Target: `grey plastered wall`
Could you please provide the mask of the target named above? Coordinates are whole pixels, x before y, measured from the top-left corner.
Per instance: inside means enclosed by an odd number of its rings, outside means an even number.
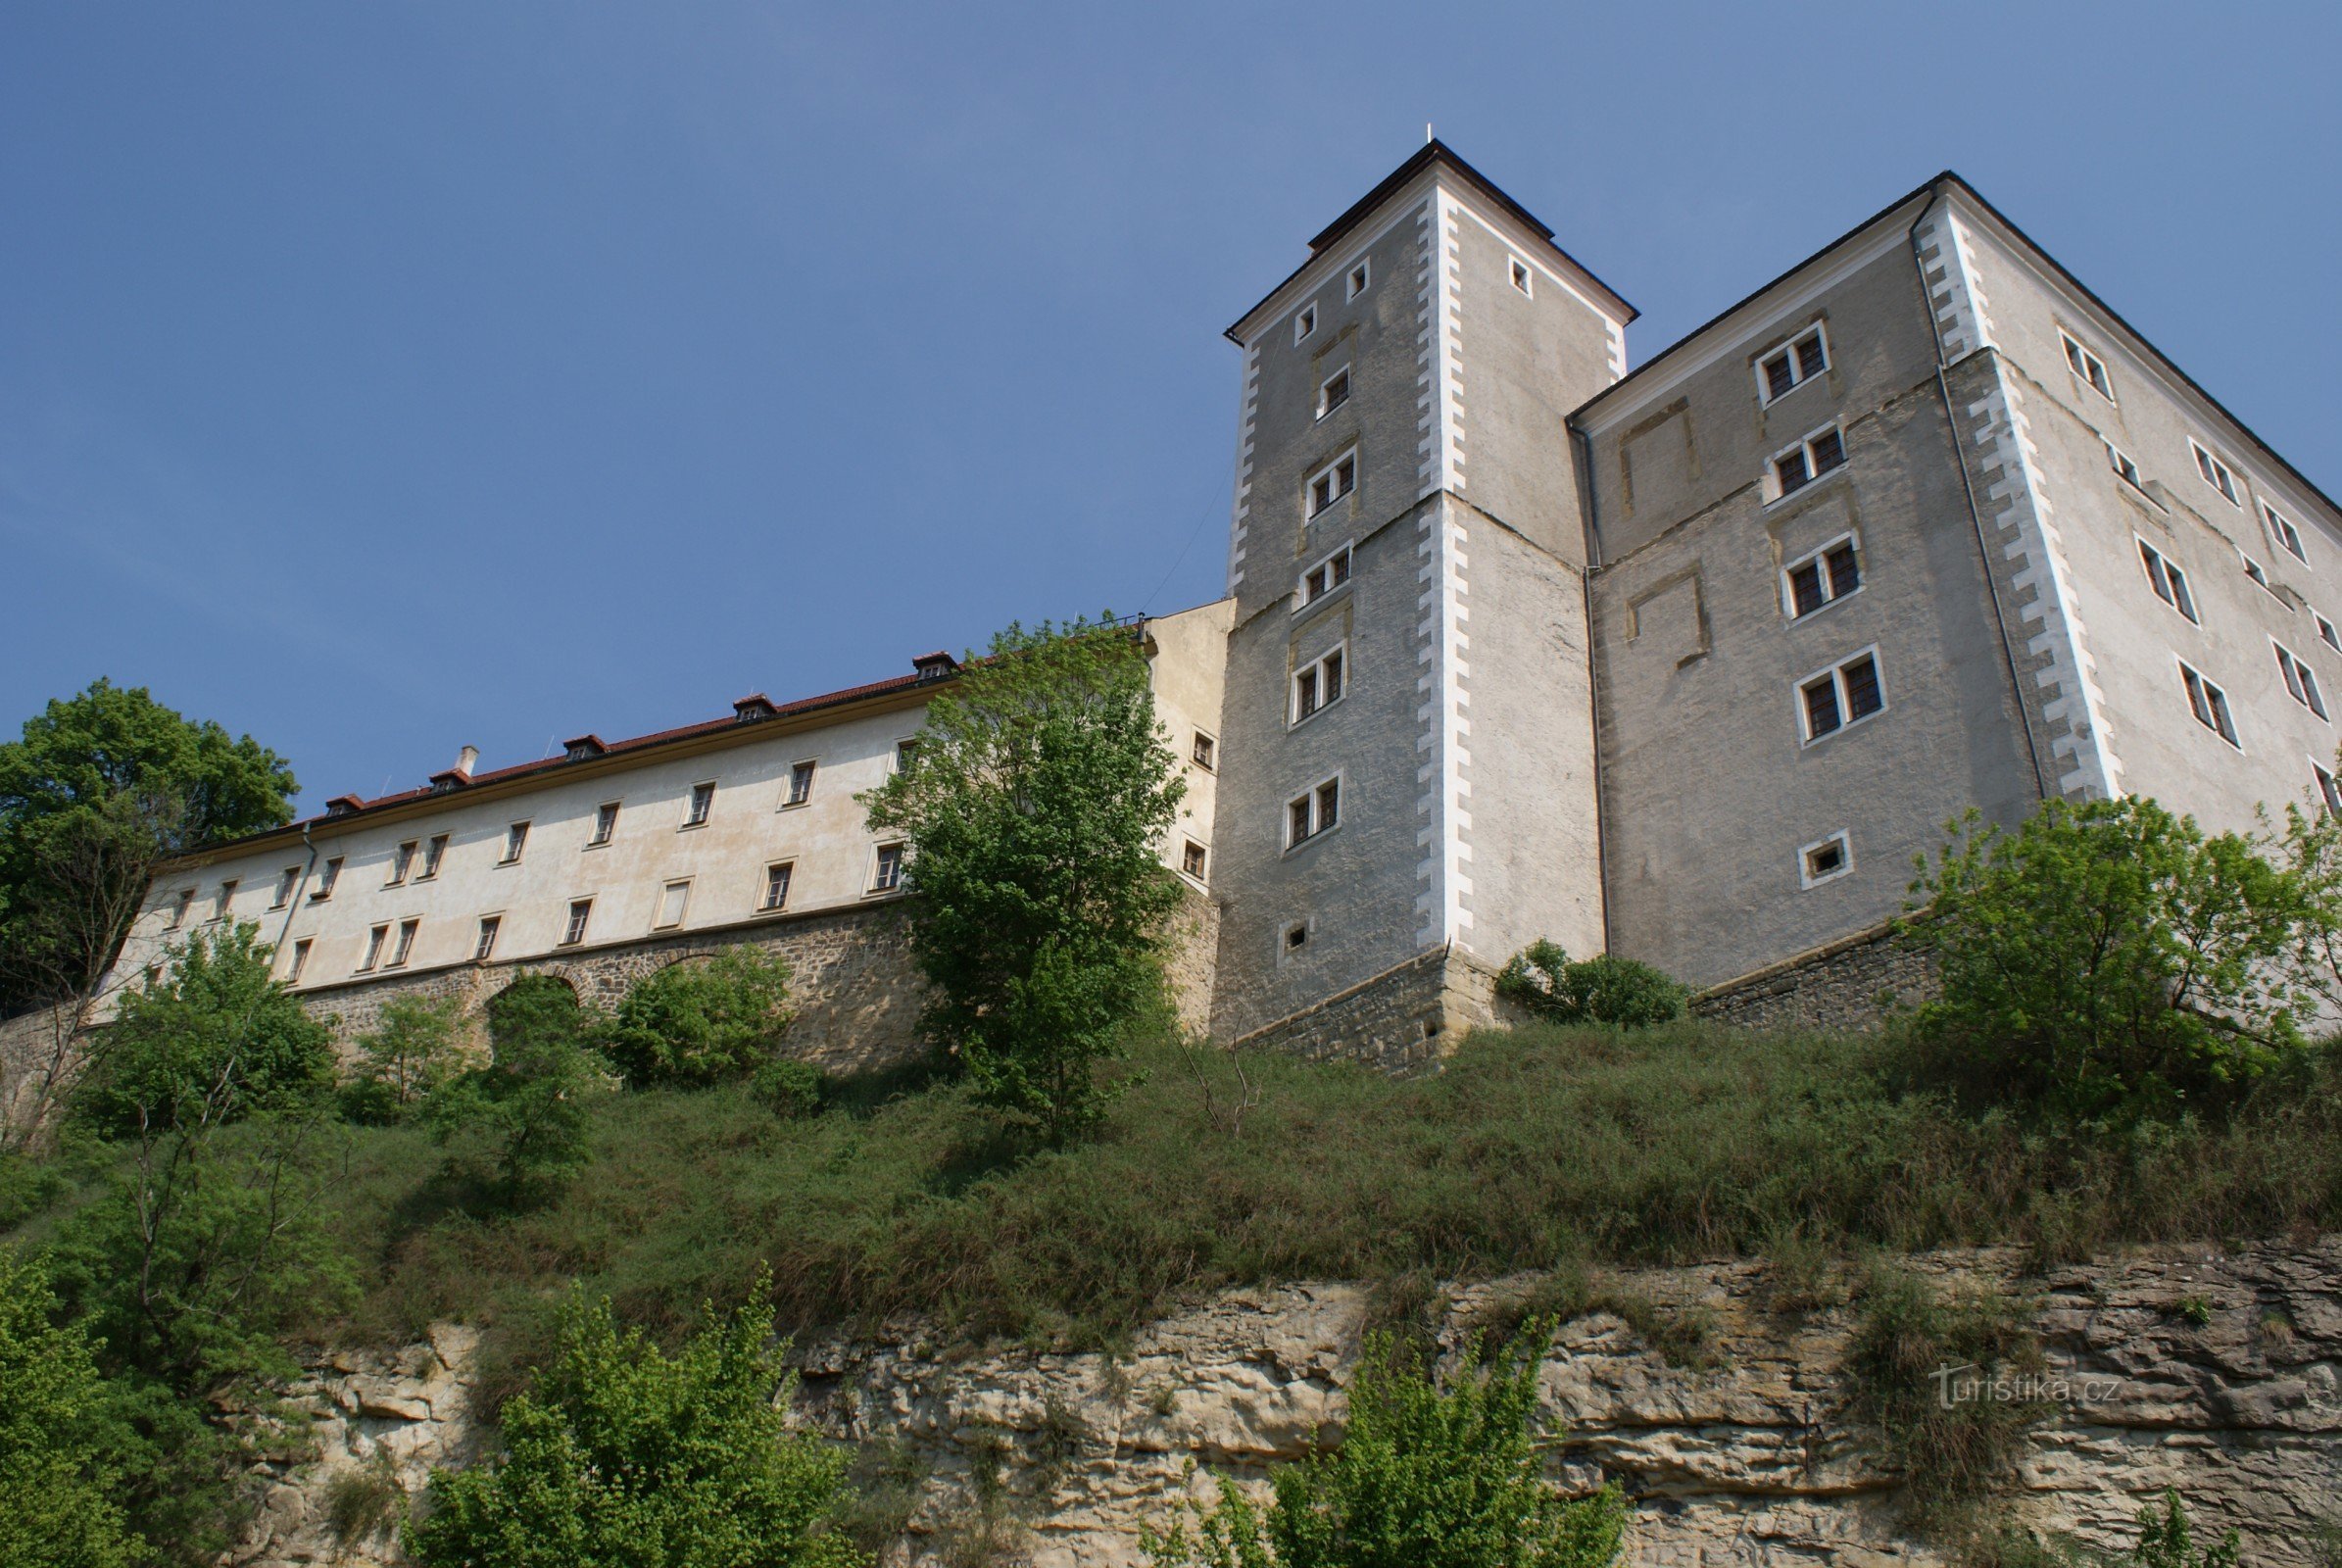
[[[2314,800],[2313,760],[2334,768],[2336,729],[2289,695],[2274,657],[2278,643],[2311,666],[2333,713],[2342,658],[2319,638],[2315,613],[2342,612],[2342,528],[2333,513],[2267,464],[2254,461],[2242,433],[2171,380],[2078,295],[1980,221],[1971,228],[1971,259],[1992,347],[1985,352],[2019,410],[2038,487],[2049,506],[2119,789],[2195,815],[2210,829],[2251,829],[2256,807]],[[2193,719],[2178,668],[2183,660],[2226,693],[2242,749],[2230,746]],[[2201,619],[2193,624],[2152,592],[2137,548],[2142,539],[2184,571]],[[2232,504],[2199,475],[2189,442],[2192,436],[2230,465],[2243,505]],[[2115,396],[2110,400],[2070,369],[2061,331],[2103,360]],[[2300,563],[2275,543],[2261,511],[2271,503],[2298,527],[2310,560]],[[2133,459],[2145,483],[2135,488],[2116,472],[2105,450],[2110,443]],[[2246,576],[2245,557],[2262,566],[2269,590]]]
[[[1711,985],[1876,925],[1901,908],[1914,855],[1936,844],[1940,823],[1973,805],[2005,821],[2028,812],[2038,793],[1935,367],[1910,252],[1890,250],[1821,296],[1754,328],[1729,353],[1618,412],[1591,442],[1604,564],[1592,579],[1612,950]],[[1888,705],[1881,713],[1809,745],[1803,742],[1795,691],[1801,679],[1876,646]],[[1784,564],[1851,531],[1864,566],[1861,591],[1796,622],[1787,618],[1781,580]],[[1827,321],[1835,366],[1830,377],[1760,407],[1752,361],[1814,318]],[[1845,430],[1848,465],[1798,493],[1768,506],[1759,480],[1774,450],[1834,416]],[[1620,447],[1655,414],[1683,423],[1687,458],[1659,485],[1646,466],[1632,509],[1626,503]],[[1809,889],[1801,876],[1800,850],[1841,830],[1850,838],[1852,870]]]

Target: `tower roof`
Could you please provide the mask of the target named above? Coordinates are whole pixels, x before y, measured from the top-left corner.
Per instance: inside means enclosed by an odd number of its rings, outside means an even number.
[[[1227,329],[1226,336],[1241,343],[1240,329],[1293,282],[1396,194],[1435,165],[1453,174],[1522,225],[1594,290],[1622,312],[1624,321],[1632,321],[1640,312],[1551,239],[1554,231],[1444,144],[1433,138],[1310,240],[1310,257]]]

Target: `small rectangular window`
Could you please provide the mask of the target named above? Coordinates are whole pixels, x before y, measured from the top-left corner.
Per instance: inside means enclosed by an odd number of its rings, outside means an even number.
[[[2232,473],[2228,466],[2200,444],[2191,439],[2190,444],[2200,475],[2233,505],[2241,507],[2240,494]]]
[[[1315,416],[1320,420],[1346,403],[1350,394],[1350,369],[1346,365],[1338,369],[1321,383],[1318,393]]]
[[[2109,442],[2105,448],[2112,468],[2121,478],[2134,489],[2144,492],[2144,484],[2139,468],[2133,460]]]
[[[1847,535],[1789,564],[1784,570],[1787,611],[1792,619],[1801,618],[1856,591],[1861,585],[1861,575],[1854,535]]]
[[[501,916],[491,915],[480,918],[473,956],[474,961],[485,961],[492,957],[501,925]]]
[[[1207,772],[1215,770],[1216,740],[1210,735],[1197,731],[1194,736],[1191,755],[1193,762]]]
[[[344,862],[342,857],[334,857],[326,859],[322,864],[317,886],[310,895],[311,902],[322,902],[331,896]]]
[[[2245,572],[2249,579],[2273,598],[2277,598],[2281,604],[2285,602],[2269,581],[2264,567],[2252,558],[2239,553]],[[2290,612],[2291,608],[2289,604],[2285,607]]]
[[[1809,744],[1869,717],[1884,709],[1883,691],[1875,651],[1866,651],[1799,684],[1800,709],[1805,741]]]
[[[1520,257],[1508,257],[1508,276],[1513,286],[1524,295],[1534,297],[1534,281],[1531,269]]]
[[[581,943],[587,932],[592,906],[592,899],[574,901],[570,903],[561,945],[566,946]]]
[[[364,957],[359,967],[359,972],[371,971],[379,960],[390,929],[387,924],[374,925],[370,930]]]
[[[2342,813],[2342,785],[2338,785],[2334,773],[2313,760],[2312,766],[2315,783],[2323,808],[2328,813]]]
[[[514,822],[509,826],[507,839],[500,864],[512,864],[520,861],[530,826],[529,821]]]
[[[816,763],[810,760],[794,763],[791,768],[788,795],[786,804],[790,806],[802,806],[809,801],[813,785]]]
[[[2328,719],[2328,713],[2314,671],[2304,662],[2283,646],[2271,641],[2282,679],[2290,696],[2321,719]]]
[[[224,921],[229,917],[233,898],[239,884],[234,878],[220,882],[211,919],[215,922]]]
[[[895,743],[893,768],[896,773],[904,774],[913,771],[916,765],[921,743],[915,739],[904,739]]]
[[[2201,622],[2184,572],[2142,538],[2137,541],[2145,573],[2155,594],[2192,622]]]
[[[1310,476],[1306,488],[1307,514],[1313,517],[1325,512],[1353,492],[1356,480],[1356,454],[1354,448]]]
[[[414,863],[419,845],[418,841],[406,841],[397,846],[385,886],[397,886],[406,882]]]
[[[1784,498],[1845,464],[1846,456],[1842,434],[1835,424],[1810,434],[1797,445],[1776,456],[1773,461],[1771,473],[1773,500]]]
[[[1803,847],[1800,852],[1801,886],[1810,888],[1843,874],[1852,868],[1849,836],[1841,831],[1813,844]]]
[[[897,843],[877,847],[871,891],[882,892],[895,890],[902,885],[903,870],[903,845]]]
[[[1296,724],[1341,699],[1344,689],[1344,643],[1296,670],[1293,677],[1292,712],[1289,723]]]
[[[1317,321],[1317,306],[1312,302],[1301,309],[1294,318],[1293,343],[1297,346],[1314,332]]]
[[[686,816],[681,826],[688,828],[704,825],[707,821],[716,786],[713,782],[705,782],[692,786]]]
[[[1823,326],[1817,323],[1788,343],[1761,358],[1757,364],[1761,400],[1768,404],[1827,370],[1829,362]]]
[[[2307,565],[2306,551],[2296,526],[2265,502],[2263,512],[2271,537],[2277,546]]]
[[[1340,825],[1341,782],[1339,776],[1323,781],[1290,802],[1288,808],[1288,850],[1292,849]]]
[[[429,839],[425,848],[423,864],[419,876],[422,881],[436,878],[443,861],[450,842],[450,835],[441,834]]]
[[[662,889],[659,904],[656,924],[659,929],[679,926],[684,919],[691,883],[688,879],[667,882]]]
[[[270,906],[270,909],[281,909],[290,903],[301,875],[301,866],[285,867],[280,875]]]
[[[1301,573],[1294,607],[1296,611],[1306,607],[1347,582],[1350,576],[1353,547],[1347,543]]]
[[[2338,632],[2334,624],[2321,614],[2313,612],[2318,636],[2333,652],[2342,653],[2342,632]]]
[[[410,919],[400,922],[395,950],[387,967],[402,967],[408,962],[419,926],[419,919]]]
[[[1345,281],[1345,299],[1354,300],[1368,288],[1371,277],[1370,260],[1363,259],[1350,269]]]
[[[1191,839],[1184,842],[1182,857],[1182,869],[1185,874],[1200,883],[1206,878],[1207,852],[1205,847]]]
[[[588,847],[600,847],[610,844],[619,815],[621,803],[611,802],[598,806],[594,825]]]
[[[785,907],[794,870],[794,861],[783,861],[768,866],[761,908],[766,911],[780,910]]]
[[[172,930],[180,929],[183,925],[196,896],[194,890],[186,889],[178,894],[171,911],[167,928]]]
[[[2197,721],[2220,736],[2226,743],[2241,750],[2224,692],[2183,662],[2179,666],[2189,707]]]
[[[296,942],[293,947],[285,983],[291,985],[298,983],[305,968],[313,947],[313,940],[304,938]]]
[[[2071,335],[2060,331],[2067,362],[2075,376],[2108,401],[2114,401],[2111,383],[2105,365],[2097,356],[2084,348]]]

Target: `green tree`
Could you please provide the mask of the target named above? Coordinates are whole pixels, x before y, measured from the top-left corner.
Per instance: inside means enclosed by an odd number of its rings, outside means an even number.
[[[1683,1016],[1688,998],[1687,989],[1652,965],[1604,954],[1586,960],[1572,960],[1560,946],[1541,939],[1508,961],[1496,980],[1496,992],[1541,1017],[1563,1023],[1594,1023],[1628,1027],[1647,1027]]]
[[[98,1131],[116,1137],[167,1130],[195,1115],[228,1122],[256,1110],[315,1102],[330,1088],[335,1065],[330,1033],[270,974],[269,950],[257,940],[257,927],[245,924],[196,934],[171,953],[167,983],[123,995],[116,1019],[99,1036],[73,1103],[77,1116]]]
[[[1058,627],[1010,625],[954,684],[931,699],[914,763],[863,798],[871,830],[906,840],[913,859],[909,923],[921,969],[935,990],[923,1019],[929,1036],[959,1058],[979,1100],[1057,1140],[1092,1122],[1102,1107],[1093,1068],[1162,996],[1161,955],[1182,891],[1156,855],[1185,788],[1157,724],[1145,653],[1133,632],[1104,618]]]
[[[782,958],[744,944],[731,946],[705,962],[676,962],[631,987],[602,1038],[612,1063],[633,1083],[697,1086],[746,1076],[766,1058],[791,1016],[787,1008],[789,966]]]
[[[514,1198],[539,1194],[567,1180],[589,1155],[590,1101],[608,1085],[605,1064],[590,1043],[591,1030],[573,991],[557,976],[534,974],[520,977],[488,1004],[487,1013],[492,1052],[488,1064],[450,1081],[424,1102],[424,1114],[442,1143],[467,1132],[484,1134],[495,1147],[499,1176]]]
[[[559,1349],[532,1389],[508,1402],[503,1417],[506,1451],[501,1457],[461,1472],[433,1471],[430,1512],[408,1532],[408,1547],[427,1568],[567,1568],[584,1563],[670,1568],[850,1568],[866,1560],[833,1523],[848,1454],[785,1428],[786,1391],[768,1308],[744,1306],[725,1318],[708,1309],[703,1327],[676,1355],[664,1354],[638,1330],[619,1331],[607,1300],[591,1305],[575,1294],[566,1304]]]
[[[1466,1367],[1444,1391],[1432,1381],[1412,1351],[1389,1336],[1370,1336],[1351,1391],[1348,1428],[1341,1446],[1276,1473],[1273,1506],[1260,1511],[1225,1482],[1211,1510],[1192,1500],[1167,1533],[1142,1532],[1142,1545],[1159,1568],[1606,1568],[1618,1555],[1627,1513],[1622,1494],[1612,1486],[1585,1499],[1567,1499],[1545,1485],[1532,1423],[1537,1401],[1537,1374],[1554,1328],[1551,1319],[1531,1319],[1507,1350],[1483,1363],[1477,1337],[1466,1349]]]
[[[2316,999],[2303,957],[2332,905],[2301,861],[2269,842],[2229,833],[2211,836],[2148,799],[2050,803],[2012,834],[1971,815],[1947,828],[1947,842],[1931,867],[1923,858],[1912,892],[1923,911],[1907,922],[1908,937],[1939,959],[1942,994],[1920,1009],[1912,1026],[1929,1066],[1972,1096],[2081,1119],[2170,1115],[2190,1104],[2215,1103],[2300,1051]]]
[[[2239,1568],[2240,1533],[2231,1528],[2216,1543],[2199,1546],[2194,1543],[2190,1524],[2177,1490],[2166,1489],[2161,1514],[2152,1503],[2142,1509],[2139,1516],[2140,1539],[2133,1548],[2132,1558],[2139,1568]]]
[[[431,1095],[463,1070],[462,1004],[457,1000],[396,997],[383,1004],[375,1027],[357,1037],[359,1058],[342,1096],[345,1114],[355,1121],[391,1124],[406,1119]]]
[[[159,859],[207,844],[281,825],[288,820],[296,782],[286,761],[248,736],[233,739],[218,723],[194,721],[154,701],[145,688],[121,688],[102,678],[72,699],[50,702],[42,713],[24,722],[20,740],[0,745],[0,1014],[91,997],[120,948]]]
[[[100,1435],[109,1399],[85,1339],[77,1330],[54,1328],[49,1320],[55,1306],[44,1272],[36,1263],[0,1249],[0,1562],[15,1568],[117,1568],[143,1556],[143,1544],[134,1540],[113,1495],[118,1480]]]

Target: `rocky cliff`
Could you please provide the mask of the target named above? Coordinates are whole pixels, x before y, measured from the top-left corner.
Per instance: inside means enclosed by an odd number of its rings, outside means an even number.
[[[801,1345],[797,1420],[864,1446],[878,1508],[903,1527],[890,1563],[1030,1561],[1037,1568],[1136,1563],[1138,1525],[1162,1519],[1203,1471],[1253,1481],[1338,1433],[1370,1296],[1350,1284],[1299,1284],[1226,1295],[1140,1333],[1122,1355],[951,1349],[915,1321]],[[2127,1544],[2140,1503],[2175,1486],[2202,1526],[2241,1529],[2250,1564],[2310,1568],[2318,1522],[2342,1510],[2342,1236],[2305,1245],[2158,1250],[2026,1277],[2016,1252],[1938,1253],[1912,1262],[1944,1283],[1989,1281],[2025,1300],[2044,1354],[2038,1387],[2048,1397],[2001,1507],[2004,1517],[2108,1547]],[[1899,1484],[1879,1468],[1876,1435],[1853,1419],[1845,1359],[1856,1314],[1842,1302],[1842,1269],[1803,1282],[1794,1309],[1766,1264],[1727,1263],[1610,1275],[1602,1293],[1621,1309],[1589,1310],[1564,1325],[1543,1378],[1556,1482],[1576,1490],[1617,1478],[1635,1500],[1629,1561],[1654,1565],[1933,1562],[1935,1550],[1898,1535]],[[387,1536],[352,1546],[338,1539],[330,1516],[390,1477],[419,1498],[429,1465],[465,1459],[475,1440],[466,1382],[474,1337],[452,1328],[401,1352],[334,1357],[296,1393],[316,1414],[314,1450],[272,1466],[264,1514],[239,1563],[387,1559]],[[1451,1347],[1519,1281],[1450,1292],[1439,1336]],[[1696,1354],[1671,1360],[1629,1325],[1697,1324]]]

